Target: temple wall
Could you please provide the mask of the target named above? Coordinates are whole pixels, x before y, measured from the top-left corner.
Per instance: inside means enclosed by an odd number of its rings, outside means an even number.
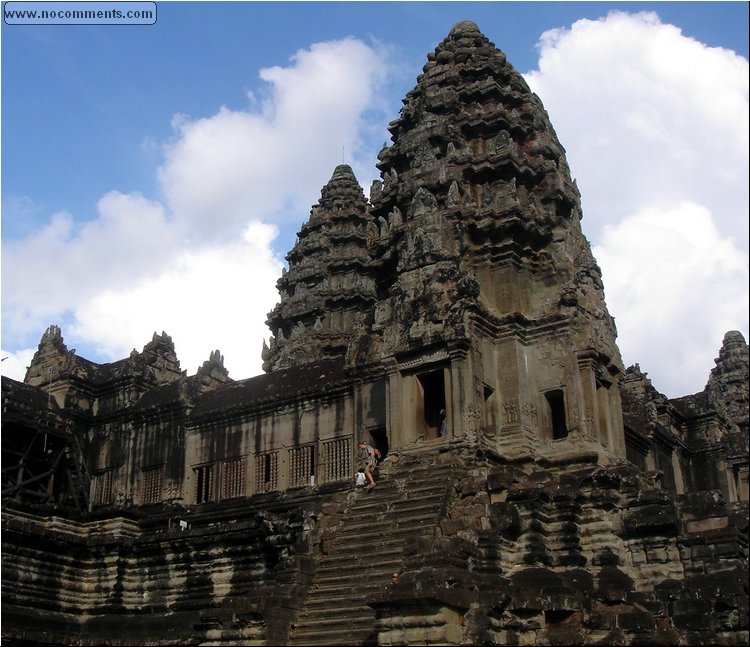
[[[80,645],[195,644],[220,636],[230,644],[284,644],[291,617],[309,580],[305,518],[322,504],[320,500],[296,504],[285,501],[277,512],[273,498],[259,503],[214,507],[212,515],[181,515],[177,510],[140,519],[132,515],[103,517],[82,521],[6,508],[3,513],[3,559],[2,578],[4,637],[39,644],[75,643]]]
[[[194,503],[200,469],[213,468],[217,482],[213,487],[218,489],[216,496],[224,499],[227,493],[223,484],[217,480],[226,478],[221,471],[227,461],[244,460],[244,487],[234,492],[245,495],[261,491],[282,490],[311,484],[310,476],[315,478],[314,482],[321,483],[351,478],[354,466],[354,441],[355,431],[354,402],[350,393],[345,396],[317,402],[303,400],[289,405],[283,409],[270,410],[261,415],[242,416],[227,424],[221,423],[221,433],[217,433],[216,426],[209,423],[202,423],[188,428],[186,443],[184,496],[188,502]]]
[[[543,470],[531,463],[494,467],[474,465],[473,476],[460,481],[440,523],[441,532],[422,542],[407,555],[397,583],[367,599],[377,616],[378,644],[501,644],[505,645],[638,644],[742,644],[748,637],[747,592],[747,508],[718,500],[705,493],[675,498],[665,489],[647,479],[634,466],[602,467],[581,461]]]

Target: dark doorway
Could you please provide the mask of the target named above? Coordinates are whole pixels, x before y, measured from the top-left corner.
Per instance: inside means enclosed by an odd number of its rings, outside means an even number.
[[[552,426],[552,439],[555,440],[567,437],[568,433],[565,408],[564,394],[562,390],[558,389],[547,392],[544,394],[549,406],[549,410]]]
[[[444,417],[446,404],[444,373],[442,369],[416,375],[423,400],[424,420],[431,433],[431,437],[437,437],[441,423]]]
[[[387,456],[389,449],[389,444],[385,427],[381,427],[369,430],[372,446],[377,448],[381,453],[381,457],[384,458]]]

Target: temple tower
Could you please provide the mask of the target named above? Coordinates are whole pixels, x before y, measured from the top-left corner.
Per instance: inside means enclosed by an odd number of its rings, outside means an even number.
[[[389,124],[392,140],[378,155],[381,178],[372,185],[369,205],[348,165],[337,167],[288,257],[289,271],[279,281],[281,300],[267,320],[274,336],[263,354],[267,371],[346,354],[348,365],[360,375],[386,375],[388,434],[395,447],[416,441],[479,433],[507,455],[523,455],[568,448],[624,458],[624,434],[617,382],[623,370],[613,320],[607,312],[600,271],[580,227],[580,197],[561,146],[540,101],[497,48],[469,21],[458,23],[431,55],[406,99],[399,118]]]
[[[380,267],[379,291],[386,296],[376,305],[373,332],[380,337],[376,352],[391,368],[391,414],[396,431],[408,442],[410,433],[436,435],[435,410],[446,408],[449,433],[483,432],[507,453],[537,452],[546,441],[567,440],[624,455],[623,431],[616,382],[622,370],[614,323],[605,306],[601,274],[580,227],[581,210],[578,190],[570,175],[564,153],[541,102],[505,58],[471,21],[458,23],[430,56],[414,89],[407,94],[400,117],[389,125],[393,143],[378,155],[382,181],[372,188],[372,215],[385,226],[373,255]],[[426,422],[421,428],[412,412],[421,408]]]
[[[367,201],[349,165],[339,165],[322,191],[320,201],[312,208],[309,219],[301,228],[295,246],[287,256],[289,270],[284,272],[277,285],[282,298],[266,320],[273,334],[269,346],[263,349],[264,370],[268,371],[344,355],[354,332],[362,326],[364,313],[369,310],[375,299],[375,280],[370,274],[370,260],[367,249],[368,222]]]

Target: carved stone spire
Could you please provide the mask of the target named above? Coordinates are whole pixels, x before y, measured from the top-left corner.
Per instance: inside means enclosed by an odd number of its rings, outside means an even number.
[[[162,330],[161,334],[154,332],[151,341],[144,346],[141,354],[136,351],[132,352],[128,360],[130,370],[135,374],[141,375],[143,379],[153,384],[165,384],[180,378],[181,374],[180,363],[177,357],[174,344],[171,337]]]
[[[228,383],[232,381],[229,377],[228,371],[224,365],[224,357],[218,349],[210,353],[209,359],[204,362],[198,369],[194,377],[194,381],[198,386],[199,392],[211,390]]]
[[[719,356],[715,361],[715,366],[712,370],[705,389],[715,407],[721,410],[725,416],[747,435],[748,427],[748,410],[750,406],[747,387],[750,374],[750,353],[748,345],[740,331],[730,331],[725,334]]]
[[[371,274],[367,243],[369,218],[366,198],[349,165],[339,165],[321,192],[321,198],[311,211],[309,219],[301,228],[297,242],[287,257],[289,269],[278,282],[280,301],[268,317],[267,324],[274,336],[263,351],[264,371],[272,370],[345,354],[348,342],[361,326],[363,314],[370,309],[375,299],[375,282]]]
[[[382,185],[373,196],[372,213],[377,222],[388,222],[396,211],[404,215],[404,226],[382,230],[372,255],[382,266],[380,291],[392,297],[380,305],[375,320],[383,325],[385,350],[397,353],[418,345],[465,336],[462,312],[479,307],[500,326],[505,321],[541,323],[554,320],[570,323],[578,348],[591,348],[620,366],[614,323],[606,309],[600,272],[580,227],[580,199],[562,148],[539,99],[505,57],[470,21],[459,22],[429,57],[415,88],[406,95],[400,117],[389,125],[393,143],[378,154]]]
[[[42,335],[38,348],[27,370],[24,381],[28,384],[35,386],[43,385],[71,370],[74,360],[73,355],[74,351],[69,351],[63,339],[60,327],[56,325],[50,325]]]

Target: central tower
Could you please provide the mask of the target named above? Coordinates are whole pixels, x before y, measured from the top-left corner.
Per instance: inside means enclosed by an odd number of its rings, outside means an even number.
[[[349,277],[363,288],[347,316],[333,313],[293,325],[283,306],[271,315],[276,330],[296,334],[295,346],[315,351],[327,317],[349,322],[344,337],[348,366],[367,376],[384,375],[387,382],[387,429],[392,447],[441,437],[480,433],[504,454],[514,456],[568,448],[624,457],[624,437],[617,381],[623,372],[614,322],[607,311],[600,271],[580,227],[580,197],[560,144],[541,103],[505,57],[470,21],[458,23],[430,55],[416,86],[406,96],[400,116],[388,126],[393,141],[377,155],[381,179],[372,185],[368,208],[350,187],[353,176],[338,168],[295,246],[303,248],[303,238],[328,211],[325,196],[344,194],[333,186],[346,184],[352,227],[348,245],[326,246],[318,258],[327,258],[328,278],[315,284],[333,285],[342,265],[327,256],[346,255]],[[312,263],[293,250],[295,269]],[[290,279],[282,279],[282,289],[288,290]],[[342,230],[331,221],[329,231]]]

